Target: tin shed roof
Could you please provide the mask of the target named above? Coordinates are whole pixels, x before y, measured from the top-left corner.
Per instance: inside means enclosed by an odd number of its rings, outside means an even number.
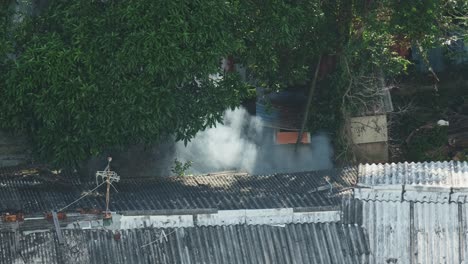
[[[217,209],[221,210],[238,209],[253,209],[337,206],[340,202],[338,196],[341,191],[350,188],[356,181],[357,175],[354,167],[345,169],[308,172],[275,174],[254,176],[242,174],[229,174],[217,176],[198,176],[145,179],[123,179],[115,185],[117,192],[111,188],[110,210],[115,211],[160,210],[195,209]],[[105,186],[101,186],[93,193],[88,192],[96,187],[96,183],[91,181],[79,181],[77,177],[67,181],[47,181],[35,175],[23,176],[19,174],[8,173],[0,176],[0,212],[9,210],[22,211],[27,214],[41,213],[45,211],[57,210],[71,203],[84,194],[88,195],[68,208],[67,211],[73,211],[80,208],[86,208],[105,209]]]
[[[359,177],[357,186],[354,190],[355,197],[359,199],[377,201],[401,201],[430,202],[441,203],[464,202],[468,201],[468,162],[446,161],[443,162],[404,163],[392,164],[367,164],[359,166]]]
[[[446,162],[434,162],[360,165],[358,184],[354,191],[354,200],[345,201],[343,208],[343,222],[348,223],[355,223],[363,227],[368,232],[371,253],[370,263],[396,263],[400,264],[421,263],[466,263],[468,259],[467,234],[468,220],[467,216],[468,208],[468,162],[461,162],[450,161]]]
[[[442,162],[401,163],[381,164],[369,164],[359,165],[359,180],[358,185],[365,186],[394,185],[417,185],[424,186],[457,187],[468,187],[468,162],[448,161]]]
[[[245,225],[198,227],[167,229],[157,229],[153,228],[125,230],[118,233],[106,230],[64,230],[63,235],[66,243],[61,247],[54,232],[45,232],[29,234],[16,235],[12,232],[0,232],[0,263],[46,263],[50,264],[59,263],[114,263],[137,264],[152,263],[182,264],[211,263],[253,264],[262,263],[276,263],[280,264],[289,263],[307,264],[312,263],[368,263],[369,253],[369,247],[365,230],[355,225],[327,224],[289,224],[281,226],[261,225]]]
[[[401,201],[352,200],[344,211],[344,222],[357,224],[366,230],[369,236],[369,243],[371,254],[369,263],[395,263],[400,264],[423,263],[464,263],[468,260],[467,233],[468,220],[467,216],[468,208],[466,203],[436,203]]]

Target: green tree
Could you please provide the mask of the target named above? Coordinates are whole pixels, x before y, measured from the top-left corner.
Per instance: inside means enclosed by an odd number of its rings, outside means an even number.
[[[233,35],[231,30],[234,8],[229,2],[180,0],[172,1],[120,1],[52,0],[48,9],[39,16],[26,19],[15,31],[15,51],[18,56],[16,60],[10,61],[8,70],[2,72],[4,81],[0,89],[0,123],[2,127],[25,132],[30,136],[39,158],[44,160],[67,165],[97,154],[107,147],[124,146],[135,143],[153,143],[168,135],[175,135],[178,140],[188,141],[199,131],[221,120],[223,111],[228,107],[237,107],[247,91],[236,74],[224,74],[220,68],[220,59],[237,51],[242,43]],[[209,77],[217,74],[224,77],[219,79]]]
[[[402,73],[409,64],[398,53],[398,48],[408,48],[412,46],[419,46],[424,50],[440,45],[448,39],[456,35],[460,38],[467,38],[468,8],[468,1],[444,0],[412,1],[390,0],[373,1],[369,0],[336,0],[328,1],[306,0],[293,1],[281,0],[266,0],[260,1],[238,0],[239,12],[238,35],[245,40],[246,48],[238,55],[261,85],[271,88],[285,88],[306,83],[311,81],[319,55],[325,55],[321,67],[326,67],[330,60],[327,56],[337,57],[338,66],[343,66],[346,57],[353,71],[382,69],[386,75],[393,76]]]
[[[466,1],[442,0],[414,1],[386,0],[336,0],[328,1],[306,0],[267,0],[193,1],[189,0],[159,1],[134,0],[88,1],[51,0],[49,8],[38,17],[28,18],[15,27],[14,36],[1,27],[0,44],[0,126],[29,134],[40,159],[62,163],[81,160],[98,153],[107,147],[124,146],[135,143],[153,143],[168,135],[175,135],[178,140],[188,141],[199,131],[216,123],[226,108],[237,106],[247,93],[247,86],[241,83],[238,75],[221,73],[219,67],[220,58],[232,55],[245,65],[260,86],[273,90],[310,85],[314,76],[317,60],[321,58],[319,77],[322,81],[315,91],[309,125],[311,130],[318,128],[339,131],[346,114],[367,107],[366,103],[375,96],[376,83],[381,75],[391,78],[405,71],[409,62],[396,51],[403,46],[415,46],[424,52],[454,36],[466,38]],[[17,59],[6,59],[5,55],[11,51],[11,42],[15,44],[13,52]],[[209,77],[217,73],[224,77],[217,80]],[[2,16],[1,24],[10,21]]]
[[[372,105],[381,98],[382,77],[385,76],[389,80],[407,71],[410,62],[399,52],[412,47],[418,48],[423,54],[432,47],[441,45],[445,41],[455,35],[466,39],[467,27],[467,2],[446,0],[410,1],[391,0],[373,1],[336,0],[330,1],[302,0],[295,1],[279,0],[252,1],[248,0],[239,0],[240,19],[237,34],[245,39],[246,47],[238,56],[248,67],[252,76],[262,86],[271,91],[311,85],[318,59],[321,56],[319,75],[320,82],[313,95],[309,118],[309,130],[325,129],[334,134],[335,144],[346,144],[347,135],[343,125],[347,115],[358,112],[369,111]]]
[[[9,1],[4,0],[0,0],[0,72],[6,72],[6,66],[7,56],[11,51],[12,46],[8,36],[8,32],[10,27],[11,22],[9,14]],[[3,76],[0,74],[0,78]]]

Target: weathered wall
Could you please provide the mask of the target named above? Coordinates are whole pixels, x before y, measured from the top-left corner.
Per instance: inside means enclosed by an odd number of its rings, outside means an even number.
[[[374,115],[372,116],[352,117],[350,123],[352,134],[352,139],[355,144],[363,144],[379,142],[385,142],[388,140],[387,125],[387,120],[386,115]]]
[[[361,163],[386,163],[389,159],[388,146],[388,142],[374,142],[376,143],[357,144],[354,148],[354,152],[358,161]]]
[[[373,115],[375,116],[352,117],[350,121],[350,126],[353,142],[355,145],[353,150],[356,156],[358,162],[364,163],[381,162],[387,162],[389,157],[388,152],[388,138],[387,119],[386,115]]]

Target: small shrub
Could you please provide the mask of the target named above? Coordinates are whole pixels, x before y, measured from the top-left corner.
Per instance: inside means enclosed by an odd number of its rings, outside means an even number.
[[[189,170],[192,165],[193,162],[191,161],[182,162],[180,161],[176,158],[174,161],[174,166],[173,166],[171,171],[177,176],[183,177],[181,176],[186,176],[187,171]]]

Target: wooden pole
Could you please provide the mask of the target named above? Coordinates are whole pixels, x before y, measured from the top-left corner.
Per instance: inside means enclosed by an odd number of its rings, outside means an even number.
[[[110,191],[110,174],[108,171],[107,175],[107,179],[106,180],[107,184],[106,199],[106,214],[108,214],[109,210]]]
[[[110,161],[111,163],[112,158],[109,157],[108,160],[108,164],[106,172],[107,175],[106,180],[107,185],[106,192],[106,210],[104,218],[107,219],[108,219],[111,217],[109,211],[110,193],[111,175]]]
[[[295,146],[295,151],[297,151],[297,147],[300,142],[301,142],[302,136],[304,132],[305,126],[308,119],[308,116],[310,111],[310,107],[312,100],[315,88],[316,88],[316,84],[321,61],[322,55],[319,55],[316,68],[315,71],[314,76],[309,92],[307,103],[306,105],[304,117],[302,121],[300,132],[297,138],[297,140]]]
[[[57,214],[56,210],[52,211],[53,220],[56,231],[59,244],[64,244],[64,241],[60,226]]]

